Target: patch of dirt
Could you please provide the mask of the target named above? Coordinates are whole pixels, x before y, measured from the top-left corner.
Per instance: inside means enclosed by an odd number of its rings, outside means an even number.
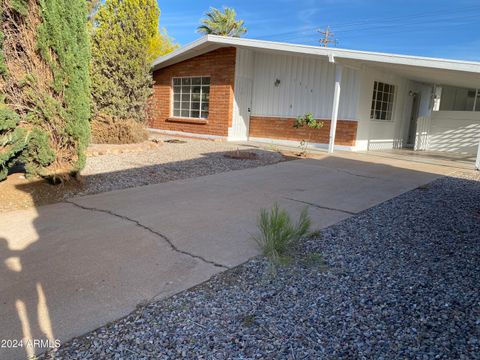
[[[92,144],[88,147],[87,152],[87,156],[90,157],[105,155],[113,155],[127,153],[139,152],[152,150],[156,149],[163,144],[160,141],[150,140],[139,143],[133,144]]]
[[[0,213],[8,211],[24,209],[62,201],[65,199],[65,195],[82,189],[84,185],[81,181],[72,180],[66,183],[58,185],[53,185],[46,180],[42,179],[27,180],[23,173],[15,173],[8,176],[7,179],[0,183]]]
[[[294,159],[316,159],[323,158],[328,155],[325,153],[318,153],[314,152],[300,153],[297,151],[288,150],[282,149],[283,150],[278,150],[286,157],[288,157]]]
[[[235,150],[236,151],[231,151],[224,154],[224,157],[232,159],[245,160],[254,160],[258,159],[258,155],[254,152],[249,151],[245,151]]]

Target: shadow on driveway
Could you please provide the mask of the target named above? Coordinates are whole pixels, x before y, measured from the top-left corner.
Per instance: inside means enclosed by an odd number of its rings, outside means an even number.
[[[61,342],[82,334],[128,314],[140,303],[173,294],[207,280],[214,274],[242,263],[259,253],[251,236],[256,230],[256,218],[260,209],[270,207],[276,202],[295,216],[307,205],[315,228],[327,227],[368,208],[435,179],[444,169],[410,169],[404,164],[391,159],[392,165],[364,160],[326,156],[322,158],[284,162],[273,165],[187,179],[70,199],[65,202],[0,215],[0,280],[1,318],[0,339],[11,340],[9,348],[0,348],[0,359],[29,357]],[[199,165],[197,159],[190,164],[178,163],[152,166],[148,171],[156,171],[163,166],[172,169]],[[29,342],[23,347],[11,348],[22,339]],[[114,177],[119,174],[112,173],[101,175]]]

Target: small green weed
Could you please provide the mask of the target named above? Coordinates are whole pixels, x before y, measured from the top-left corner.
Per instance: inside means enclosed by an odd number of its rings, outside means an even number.
[[[313,268],[313,267],[321,269],[323,271],[327,270],[328,266],[322,254],[318,253],[311,253],[307,255],[306,255],[304,259],[303,260],[304,265],[308,267]]]
[[[320,238],[321,236],[321,229],[316,229],[318,230],[315,230],[309,233],[308,238],[314,239],[316,238]]]
[[[425,191],[428,190],[430,186],[428,185],[430,184],[424,184],[419,186],[416,188],[419,190]]]
[[[301,213],[298,222],[294,225],[288,212],[280,208],[276,203],[271,210],[262,209],[258,219],[258,226],[261,233],[254,238],[261,248],[264,256],[268,258],[273,264],[280,264],[288,262],[292,250],[298,240],[307,235],[311,225],[311,221],[308,215],[308,208],[304,208]]]
[[[242,319],[242,322],[244,326],[248,327],[252,327],[255,323],[256,318],[255,315],[251,314],[247,314],[249,315],[245,315]]]

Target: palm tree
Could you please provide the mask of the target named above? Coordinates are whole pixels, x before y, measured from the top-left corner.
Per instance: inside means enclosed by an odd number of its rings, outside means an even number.
[[[225,7],[223,8],[223,12],[220,10],[212,7],[209,12],[206,13],[206,18],[202,19],[202,24],[197,28],[197,32],[207,35],[208,34],[225,36],[236,37],[240,37],[248,31],[244,26],[244,20],[236,20],[236,13],[234,9]]]

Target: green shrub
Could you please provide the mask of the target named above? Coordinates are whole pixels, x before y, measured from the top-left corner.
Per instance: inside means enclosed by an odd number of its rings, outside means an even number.
[[[24,150],[28,142],[28,134],[26,130],[18,127],[17,126],[21,118],[13,111],[9,109],[0,107],[0,181],[5,179],[7,177],[9,168],[13,166],[18,161],[18,157]]]
[[[0,31],[0,76],[6,75],[7,71],[7,68],[5,62],[3,51],[3,47],[4,35],[2,31]],[[3,11],[1,11],[1,6],[0,8],[0,21],[3,22]]]
[[[151,94],[153,81],[151,76],[150,47],[151,43],[158,32],[159,10],[157,0],[105,0],[99,7],[95,17],[95,26],[93,30],[91,39],[92,57],[91,68],[93,110],[94,116],[101,114],[107,114],[123,120],[133,119],[139,122],[145,121],[148,98]]]
[[[262,209],[258,219],[258,226],[261,234],[254,238],[261,248],[264,256],[276,264],[285,261],[289,256],[289,252],[292,248],[300,239],[308,234],[311,223],[310,217],[308,215],[308,208],[304,208],[301,213],[298,222],[294,225],[288,212],[280,208],[276,203],[271,210]]]
[[[56,159],[55,153],[49,145],[49,136],[47,132],[38,128],[34,128],[29,134],[28,147],[27,145],[19,157],[19,161],[25,164],[27,177],[31,177],[35,175],[51,175],[49,174],[44,174],[44,169]]]
[[[126,144],[143,142],[148,139],[148,134],[144,126],[140,123],[134,120],[120,120],[106,115],[96,117],[91,123],[92,137],[92,142],[98,144]]]
[[[299,129],[307,127],[308,137],[300,142],[300,146],[301,152],[297,155],[302,156],[306,156],[308,149],[313,130],[320,129],[323,127],[323,122],[319,121],[314,118],[313,114],[307,113],[302,116],[298,116],[293,126],[295,129]]]
[[[24,162],[28,175],[39,175],[51,178],[61,177],[66,179],[78,173],[85,165],[85,151],[88,145],[90,134],[89,122],[90,114],[90,87],[89,72],[90,52],[87,29],[86,0],[10,0],[0,2],[0,17],[3,21],[0,36],[0,178],[5,178],[9,168],[17,162]]]
[[[85,151],[90,140],[90,129],[89,125],[90,113],[90,79],[89,75],[90,53],[90,44],[88,39],[86,4],[85,0],[39,0],[40,12],[42,21],[38,29],[37,40],[37,47],[43,59],[49,67],[53,75],[53,80],[50,91],[54,93],[54,99],[48,99],[54,104],[58,104],[58,110],[50,117],[45,116],[42,120],[42,128],[48,132],[50,138],[59,140],[54,149],[57,159],[57,167],[65,172],[77,173],[84,168],[86,161]],[[61,120],[60,123],[52,129],[50,124],[59,116]],[[47,172],[57,172],[50,168]],[[52,96],[48,94],[47,99]]]

